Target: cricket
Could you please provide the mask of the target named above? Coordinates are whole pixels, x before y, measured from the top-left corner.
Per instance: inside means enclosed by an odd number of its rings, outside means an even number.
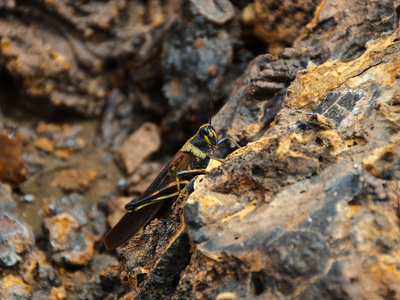
[[[172,158],[169,162],[141,196],[126,204],[125,208],[127,211],[121,219],[107,234],[104,239],[104,244],[107,249],[112,250],[124,245],[127,242],[142,228],[148,224],[154,219],[162,215],[173,203],[179,195],[181,190],[194,178],[198,175],[207,173],[205,170],[211,158],[225,164],[224,160],[211,155],[212,151],[225,141],[231,141],[236,147],[241,148],[231,137],[227,136],[218,141],[217,131],[211,126],[211,118],[208,123],[201,126],[195,135],[189,139],[177,153]]]

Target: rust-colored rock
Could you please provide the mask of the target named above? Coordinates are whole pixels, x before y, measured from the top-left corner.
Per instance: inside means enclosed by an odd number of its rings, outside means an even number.
[[[2,299],[8,299],[19,298],[23,297],[23,299],[30,299],[32,287],[23,282],[20,278],[15,276],[11,274],[8,274],[2,278],[0,286],[0,295]]]
[[[158,150],[161,144],[161,139],[160,132],[156,124],[148,122],[142,125],[138,130],[131,134],[127,140],[123,143],[116,153],[116,158],[118,162],[122,165],[128,174],[132,174],[142,163],[147,157]]]
[[[55,300],[63,300],[67,298],[67,293],[65,287],[61,286],[59,287],[52,287],[51,289],[50,296]]]
[[[60,187],[64,192],[69,192],[73,191],[83,193],[87,190],[92,182],[97,179],[98,173],[96,170],[90,169],[85,170],[79,170],[81,171],[73,170],[64,170],[56,177],[52,183],[54,187]]]
[[[54,142],[45,137],[37,137],[34,142],[34,146],[38,149],[44,151],[48,153],[52,153],[54,151],[55,147]]]
[[[21,138],[19,134],[14,134],[8,131],[2,130],[0,133],[0,180],[2,181],[14,183],[20,183],[25,179],[26,171],[22,158],[22,147]]]

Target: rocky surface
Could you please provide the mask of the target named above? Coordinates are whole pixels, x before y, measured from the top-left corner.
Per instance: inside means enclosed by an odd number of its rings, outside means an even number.
[[[251,3],[239,0],[131,1],[62,1],[0,2],[0,299],[399,299],[400,253],[399,156],[400,152],[398,104],[400,98],[398,1],[308,1],[255,0]],[[226,158],[226,164],[210,163],[208,174],[197,177],[182,192],[178,199],[161,217],[154,220],[120,250],[107,252],[101,239],[124,213],[124,204],[144,191],[171,156],[210,114],[210,98],[214,101],[215,111],[227,100],[211,122],[222,137],[228,134],[244,147],[235,150],[228,142],[213,154]]]

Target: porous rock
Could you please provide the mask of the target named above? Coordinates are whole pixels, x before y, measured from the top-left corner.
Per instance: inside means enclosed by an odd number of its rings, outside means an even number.
[[[318,66],[311,65],[287,85],[290,93],[269,127],[257,132],[259,138],[236,151],[226,158],[227,163],[213,169],[205,176],[197,178],[194,187],[184,206],[184,220],[190,243],[190,259],[184,270],[175,273],[180,279],[166,295],[171,299],[217,297],[292,299],[359,299],[398,298],[400,294],[398,282],[399,276],[400,231],[399,220],[400,212],[398,198],[400,194],[398,159],[399,147],[398,94],[397,65],[398,29],[391,34],[367,45],[365,53],[349,62],[326,62]],[[151,282],[167,282],[160,272],[155,279],[145,276],[143,287],[136,296],[153,295],[154,289],[148,290],[144,287],[151,286]],[[138,268],[140,260],[137,256],[134,264],[129,259],[125,265],[135,264],[136,268],[125,268],[124,278],[128,281],[140,279]],[[171,257],[160,253],[141,267],[150,275],[159,262]],[[342,111],[344,117],[339,119],[329,112],[333,108]],[[157,229],[155,222],[145,228],[145,232]],[[244,89],[239,91],[241,101],[246,101]],[[238,101],[233,107],[239,112],[241,106]],[[135,247],[150,247],[146,242]],[[163,253],[178,255],[165,249]]]
[[[213,120],[216,129],[223,136],[228,135],[239,141],[253,141],[261,137],[275,117],[285,99],[288,87],[300,72],[305,70],[309,64],[320,65],[328,60],[345,62],[357,58],[365,52],[368,42],[379,39],[383,33],[390,34],[398,28],[398,20],[396,10],[399,4],[389,0],[377,3],[368,1],[355,1],[350,5],[345,1],[322,1],[315,11],[314,17],[306,27],[307,29],[303,35],[298,37],[291,48],[286,48],[275,58],[270,55],[261,55],[252,61],[225,105]],[[317,85],[318,80],[328,80],[322,68],[320,73],[309,82]],[[304,81],[304,93],[312,97],[311,90]],[[360,70],[367,67],[363,65]],[[329,95],[335,99],[335,95]]]
[[[189,262],[189,251],[190,247],[187,234],[185,232],[185,226],[182,220],[182,213],[184,197],[180,197],[177,201],[166,213],[167,218],[162,217],[154,220],[123,249],[121,254],[125,259],[122,265],[122,271],[120,275],[122,282],[136,291],[134,294],[136,299],[163,298],[170,298],[174,293],[179,280],[180,274]]]

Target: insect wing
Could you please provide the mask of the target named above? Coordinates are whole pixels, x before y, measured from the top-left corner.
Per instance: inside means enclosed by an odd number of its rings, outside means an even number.
[[[150,221],[151,221],[160,209],[164,203],[158,202],[153,205],[144,207],[139,211],[127,212],[113,228],[109,231],[104,239],[104,243],[106,248],[110,250],[116,249],[126,243],[133,235]]]
[[[160,202],[156,202],[153,204],[145,206],[136,211],[127,212],[115,226],[109,231],[104,239],[104,243],[107,249],[112,250],[124,244],[139,230],[150,222],[161,210],[165,209],[167,203],[163,203],[164,201]],[[133,202],[138,202],[145,198],[148,198],[153,193],[168,186],[172,183],[176,182],[176,173],[183,170],[186,170],[190,161],[190,155],[185,152],[179,151],[164,168],[152,183],[140,197],[131,201],[128,205]]]

